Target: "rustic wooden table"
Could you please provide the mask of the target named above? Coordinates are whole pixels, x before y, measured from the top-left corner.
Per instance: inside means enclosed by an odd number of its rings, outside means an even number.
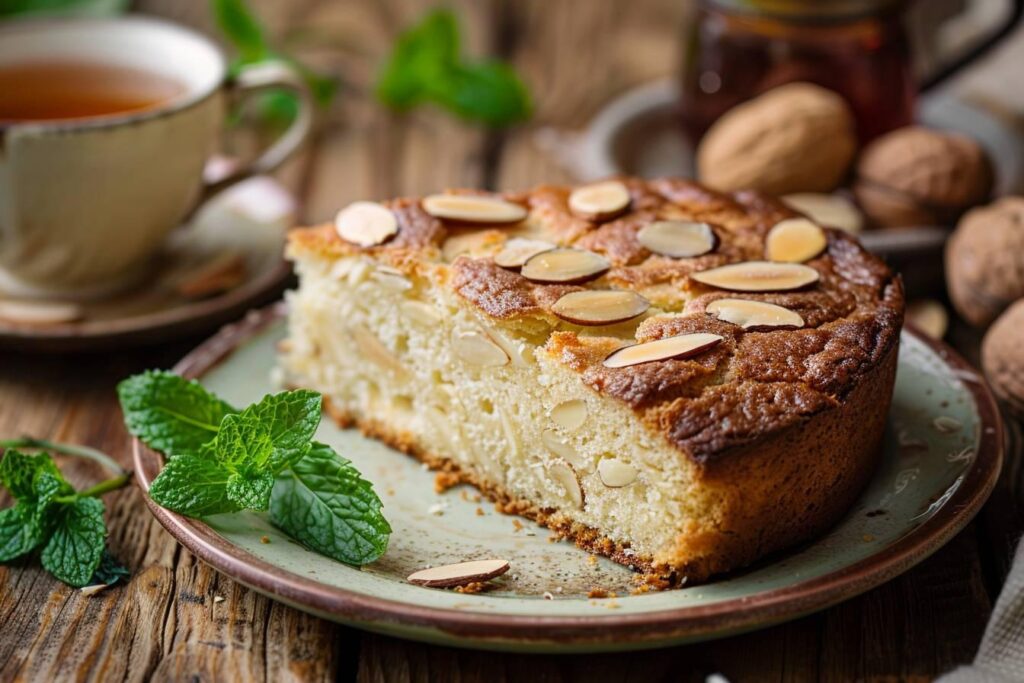
[[[1019,462],[1011,461],[999,488],[977,520],[938,553],[901,577],[861,597],[786,625],[714,642],[649,652],[587,656],[521,656],[456,650],[411,643],[343,627],[277,604],[217,574],[179,546],[147,512],[138,489],[126,489],[107,497],[111,550],[134,572],[129,583],[88,598],[54,580],[31,561],[0,568],[0,680],[349,680],[371,681],[482,680],[700,680],[717,671],[733,680],[924,680],[972,658],[1005,573],[1014,540],[1024,526],[1017,486]],[[612,95],[632,85],[674,72],[684,3],[677,0],[464,0],[454,3],[464,21],[470,52],[498,54],[512,61],[532,85],[538,107],[531,126],[499,134],[468,127],[434,110],[401,117],[385,113],[369,96],[375,65],[400,26],[417,17],[430,2],[411,0],[282,3],[266,0],[255,4],[282,40],[303,43],[307,54],[341,74],[348,84],[322,126],[317,145],[283,173],[304,197],[306,220],[325,219],[350,199],[422,193],[453,185],[507,188],[568,179],[564,171],[535,145],[537,130],[545,126],[579,127]],[[193,339],[154,348],[79,356],[0,354],[0,436],[31,435],[91,445],[129,462],[128,441],[114,395],[114,384],[128,374],[149,367],[168,367],[199,340]],[[153,0],[142,7],[208,29],[204,4]],[[77,484],[102,475],[87,464],[66,462]],[[954,334],[954,341],[971,356],[978,340],[969,333]],[[990,78],[978,86],[980,94],[1005,89],[1005,81]],[[1017,62],[1022,49],[995,61]]]

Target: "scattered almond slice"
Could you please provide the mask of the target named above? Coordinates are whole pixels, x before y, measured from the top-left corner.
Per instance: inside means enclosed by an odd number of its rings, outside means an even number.
[[[734,291],[763,292],[795,290],[819,281],[819,272],[811,267],[799,264],[762,261],[747,261],[693,273],[689,276],[700,283],[721,289]]]
[[[420,570],[409,575],[407,581],[413,584],[428,587],[445,588],[466,585],[472,583],[490,580],[507,572],[510,566],[508,560],[496,559],[471,561]]]
[[[525,261],[520,273],[529,280],[540,283],[577,284],[598,278],[610,269],[610,263],[600,255],[589,251],[570,248],[557,248],[536,254]]]
[[[842,196],[818,193],[795,193],[781,197],[781,201],[791,208],[804,214],[818,224],[837,228],[855,234],[860,232],[863,228],[864,220],[863,216],[853,203]]]
[[[621,214],[627,209],[630,203],[630,197],[629,192],[625,185],[618,181],[605,181],[579,187],[572,191],[568,199],[569,208],[575,214],[581,217],[597,221],[605,221]]]
[[[715,316],[720,320],[738,325],[744,329],[780,327],[791,327],[800,328],[804,326],[804,321],[799,314],[784,307],[764,302],[754,301],[743,299],[725,298],[714,301],[707,305],[706,312]]]
[[[526,261],[538,254],[553,249],[557,246],[547,241],[522,238],[512,238],[506,242],[504,246],[494,257],[494,262],[500,267],[515,271],[520,270]]]
[[[674,221],[656,221],[642,228],[637,234],[637,241],[647,249],[654,253],[675,258],[683,258],[699,256],[714,250],[716,242],[716,235],[708,224],[700,222],[672,220]]]
[[[933,421],[933,426],[938,433],[945,434],[950,434],[958,432],[963,428],[963,424],[958,420],[954,418],[946,416],[938,416]]]
[[[340,237],[346,241],[365,248],[380,245],[395,235],[398,230],[397,220],[393,212],[378,203],[365,201],[356,201],[337,213],[335,220],[336,230]]]
[[[650,306],[648,300],[635,292],[628,290],[587,290],[565,294],[552,307],[552,312],[561,319],[580,325],[589,326],[596,326],[614,324],[635,318],[646,312]]]
[[[827,247],[827,239],[822,228],[807,218],[794,218],[781,221],[774,226],[767,234],[765,246],[765,255],[768,260],[775,262],[802,263],[819,255]]]
[[[724,339],[720,335],[708,333],[694,333],[680,335],[624,347],[610,354],[603,362],[604,366],[610,368],[621,368],[649,362],[690,357],[700,353],[716,345]]]
[[[179,294],[190,299],[202,299],[225,292],[236,287],[244,281],[247,273],[247,263],[245,258],[241,253],[233,251],[225,251],[178,277],[176,288]]]
[[[526,218],[527,210],[522,205],[506,201],[500,198],[474,195],[434,194],[423,199],[422,206],[427,213],[435,217],[455,221],[482,224],[495,224],[516,223]]]
[[[54,325],[76,321],[83,317],[83,311],[81,307],[72,303],[15,301],[11,300],[0,300],[0,320],[23,325],[40,326]]]
[[[947,311],[940,302],[930,299],[924,299],[911,302],[906,307],[906,318],[910,323],[933,339],[942,339],[945,335],[948,328],[949,319]]]

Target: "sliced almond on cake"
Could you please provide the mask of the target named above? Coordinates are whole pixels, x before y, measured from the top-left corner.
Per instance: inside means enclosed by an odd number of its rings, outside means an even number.
[[[580,325],[591,326],[608,325],[626,321],[641,315],[649,309],[650,303],[642,296],[630,290],[589,290],[569,293],[561,297],[552,307],[552,312],[561,319]]]
[[[770,230],[766,238],[765,249],[765,255],[768,260],[776,262],[803,263],[819,255],[827,247],[827,239],[823,230],[816,224],[807,218],[794,218],[781,221]]]
[[[568,432],[574,432],[584,425],[588,416],[588,409],[585,401],[578,399],[572,399],[562,402],[552,408],[549,415],[552,421],[560,427]]]
[[[797,313],[784,307],[769,303],[742,299],[727,298],[714,301],[707,305],[705,311],[721,320],[735,324],[745,329],[758,328],[787,327],[794,327],[799,328],[804,326],[804,319]]]
[[[688,221],[672,220],[670,221],[656,221],[642,228],[637,234],[637,240],[644,247],[654,253],[675,258],[685,258],[699,256],[714,250],[717,238],[708,223]]]
[[[508,560],[496,559],[490,559],[465,562],[426,569],[415,572],[407,577],[407,581],[420,586],[441,588],[460,586],[490,580],[507,572],[510,566]]]
[[[618,181],[605,181],[583,186],[576,189],[569,195],[568,204],[571,211],[578,216],[591,220],[600,221],[608,220],[624,212],[631,202],[629,192],[625,185]]]
[[[603,362],[604,366],[610,368],[621,368],[650,362],[691,357],[711,348],[723,340],[721,336],[709,333],[693,333],[680,335],[624,347],[610,354]]]
[[[504,350],[482,332],[474,331],[456,331],[452,333],[451,342],[454,353],[467,364],[484,367],[498,367],[508,364],[510,359]]]
[[[762,261],[748,261],[692,273],[689,278],[706,285],[731,291],[764,292],[795,290],[817,282],[819,278],[819,272],[811,267],[799,264]]]
[[[598,278],[610,269],[610,263],[600,255],[589,251],[570,248],[557,248],[539,253],[526,260],[521,269],[521,274],[529,280],[540,283],[577,284]]]
[[[378,203],[365,201],[358,201],[339,211],[335,219],[335,225],[338,235],[344,240],[365,248],[380,245],[395,235],[398,230],[397,220],[393,212]]]
[[[560,485],[576,509],[582,509],[584,504],[584,497],[583,492],[575,473],[567,464],[555,463],[548,468],[547,472],[549,477],[555,482]]]
[[[608,458],[600,461],[598,465],[598,473],[605,486],[612,488],[617,488],[627,486],[635,481],[638,476],[638,471],[631,465],[614,458]]]
[[[522,238],[512,238],[506,242],[502,249],[494,257],[494,262],[499,266],[510,270],[519,271],[525,262],[535,255],[554,249],[556,245],[546,241]]]
[[[429,214],[435,217],[454,221],[483,224],[494,224],[515,223],[527,218],[527,209],[521,205],[495,197],[468,195],[437,194],[428,196],[422,200],[423,209]]]

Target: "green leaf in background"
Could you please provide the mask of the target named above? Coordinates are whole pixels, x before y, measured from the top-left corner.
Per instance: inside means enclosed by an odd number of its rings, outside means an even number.
[[[0,17],[12,17],[24,15],[64,15],[87,16],[106,16],[118,14],[127,10],[129,0],[0,0]]]
[[[255,16],[248,8],[243,0],[212,0],[212,11],[217,24],[227,40],[229,40],[238,52],[242,62],[256,62],[271,58],[273,53],[265,39],[264,30]]]
[[[271,521],[290,536],[318,553],[348,564],[363,565],[378,559],[386,550],[391,529],[381,512],[382,504],[369,482],[363,479],[353,465],[324,443],[314,443],[310,452],[290,469],[279,474],[272,493],[270,508]]]
[[[163,371],[148,371],[122,381],[117,389],[128,430],[150,447],[171,457],[180,452],[195,452],[216,436],[223,416],[236,412],[234,408],[207,391],[198,382],[186,380],[175,374]]]
[[[236,50],[238,55],[231,65],[231,74],[237,73],[243,66],[270,60],[284,61],[297,70],[308,86],[315,102],[324,108],[331,103],[338,89],[338,83],[335,78],[317,73],[297,60],[276,50],[268,40],[266,31],[255,14],[249,8],[244,0],[211,0],[211,10],[220,31]],[[263,94],[259,101],[262,114],[271,120],[284,123],[293,120],[298,115],[298,99],[293,93],[286,91],[273,91]]]
[[[63,506],[58,515],[53,533],[43,549],[41,559],[42,566],[55,577],[71,586],[78,587],[87,585],[99,566],[105,547],[107,532],[104,520],[104,504],[96,498],[83,497]]]
[[[461,54],[458,21],[450,10],[439,9],[431,12],[420,23],[401,34],[390,57],[377,82],[376,95],[384,104],[399,111],[405,111],[426,102],[432,102],[465,119],[477,121],[492,127],[501,127],[525,120],[532,114],[532,104],[528,89],[511,67],[501,62],[490,60],[475,62],[464,59]]]

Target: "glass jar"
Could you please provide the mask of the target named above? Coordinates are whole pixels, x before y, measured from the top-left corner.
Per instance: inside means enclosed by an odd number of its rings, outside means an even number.
[[[739,103],[781,84],[808,80],[841,94],[853,109],[861,143],[913,120],[916,90],[912,75],[909,42],[900,16],[905,2],[890,0],[699,0],[695,19],[690,22],[682,72],[682,117],[685,131],[696,142],[720,115]]]

